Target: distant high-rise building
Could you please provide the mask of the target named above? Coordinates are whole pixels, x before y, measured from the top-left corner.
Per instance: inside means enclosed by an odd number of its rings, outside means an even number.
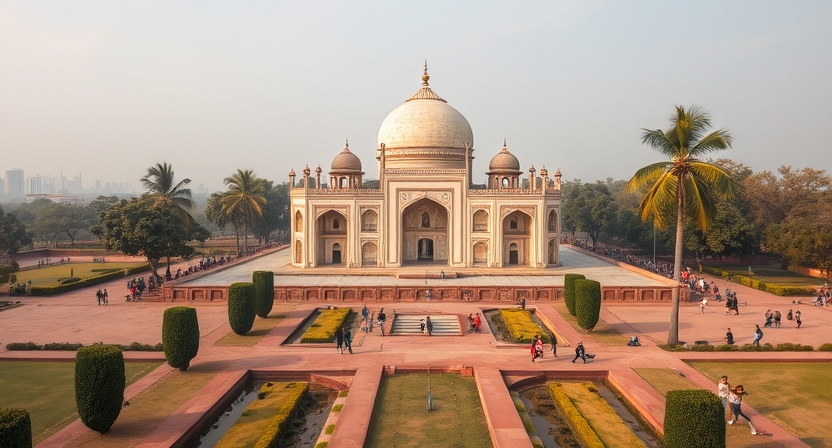
[[[42,180],[41,176],[37,175],[36,176],[27,178],[27,194],[32,195],[38,195],[43,193],[42,188]]]
[[[12,169],[6,171],[5,184],[5,192],[8,197],[12,199],[21,198],[25,197],[25,190],[24,171],[20,169]]]
[[[0,177],[0,195],[3,195],[5,192],[5,179],[2,177]]]

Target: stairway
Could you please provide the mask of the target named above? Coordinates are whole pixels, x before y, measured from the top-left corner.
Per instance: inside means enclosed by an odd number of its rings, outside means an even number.
[[[425,319],[426,315],[419,315],[399,314],[394,319],[392,325],[391,334],[396,335],[422,335],[420,328],[420,320]],[[458,316],[453,314],[447,315],[429,315],[432,323],[433,328],[432,335],[453,335],[457,336],[462,334]]]

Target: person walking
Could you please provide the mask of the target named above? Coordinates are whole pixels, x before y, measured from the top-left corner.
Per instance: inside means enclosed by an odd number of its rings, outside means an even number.
[[[760,328],[759,325],[756,325],[756,328],[753,341],[752,344],[753,344],[759,347],[760,345],[760,341],[763,337],[763,333]]]
[[[102,295],[105,305],[108,304],[108,293],[106,287],[103,291]]]
[[[737,385],[735,388],[731,389],[728,396],[728,400],[731,405],[731,410],[733,414],[733,418],[727,422],[730,426],[741,417],[745,418],[747,421],[751,430],[752,436],[757,434],[756,428],[753,425],[752,421],[743,413],[741,408],[742,398],[746,393],[742,385]]]
[[[700,305],[700,314],[704,314],[705,312],[705,308],[707,304],[707,298],[703,297],[701,302]]]
[[[336,350],[341,354],[343,354],[344,336],[344,331],[343,326],[339,326],[336,331],[335,334],[336,346]]]
[[[468,319],[469,327],[469,333],[473,333],[474,331],[474,322],[473,315],[469,313]]]
[[[351,344],[352,342],[352,333],[350,328],[347,328],[345,332],[344,333],[344,343],[347,349],[349,354],[353,353]]]
[[[530,350],[532,358],[532,362],[534,363],[536,358],[537,358],[536,347],[537,349],[537,343],[539,339],[539,337],[536,333],[531,341]]]
[[[731,413],[729,408],[728,397],[730,393],[730,387],[727,376],[723,376],[718,384],[718,395],[723,405],[725,411],[728,411],[731,417],[728,421],[733,421],[733,414]]]
[[[788,321],[792,321],[793,319],[793,312],[791,308],[787,313],[786,318]]]
[[[779,311],[775,311],[774,318],[774,325],[776,328],[780,328],[781,324],[782,316],[780,312]]]
[[[429,336],[432,335],[433,325],[431,321],[430,316],[426,316],[425,323],[427,333]]]
[[[103,297],[102,291],[99,289],[96,293],[97,300],[99,307],[102,303]]]
[[[385,336],[384,329],[384,325],[386,321],[386,315],[384,312],[384,308],[381,308],[377,316],[378,325],[380,330],[381,336]]]
[[[556,336],[552,336],[552,353],[554,357],[557,357],[557,344],[558,346],[557,338]]]
[[[576,363],[575,362],[578,358],[582,359],[585,364],[586,362],[586,358],[585,349],[582,343],[583,342],[579,342],[575,350],[575,357],[572,361],[572,363]]]
[[[474,330],[477,334],[478,333],[480,332],[481,322],[481,318],[479,314],[480,313],[476,313],[473,319]]]
[[[798,330],[800,328],[802,324],[801,315],[801,311],[799,310],[797,310],[794,315]]]

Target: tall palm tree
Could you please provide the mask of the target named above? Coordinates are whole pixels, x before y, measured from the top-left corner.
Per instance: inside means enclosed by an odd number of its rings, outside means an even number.
[[[222,195],[221,202],[222,206],[221,213],[225,215],[229,221],[241,224],[243,228],[245,249],[247,253],[248,228],[254,221],[262,216],[264,208],[267,202],[265,195],[266,191],[266,183],[255,175],[252,170],[245,170],[238,169],[237,173],[224,179],[224,183],[228,186],[228,190]]]
[[[686,213],[691,213],[698,228],[706,230],[714,215],[715,209],[713,198],[717,196],[726,197],[734,193],[734,184],[729,174],[714,164],[703,161],[702,157],[709,153],[731,148],[732,137],[727,130],[721,129],[708,133],[712,128],[709,114],[695,105],[687,109],[677,105],[676,112],[670,118],[671,126],[667,131],[643,129],[642,142],[668,157],[669,161],[655,163],[639,169],[628,183],[630,191],[647,191],[640,205],[641,220],[646,221],[652,217],[657,228],[664,229],[675,219],[676,230],[674,264],[674,277],[678,285],[673,290],[668,345],[678,344],[679,287]]]
[[[187,178],[175,184],[173,166],[165,162],[166,163],[158,163],[154,166],[148,168],[146,176],[140,180],[149,194],[157,199],[157,201],[162,201],[176,206],[178,214],[187,227],[193,219],[189,212],[195,204],[192,198],[192,193],[190,189],[184,188],[192,181]]]

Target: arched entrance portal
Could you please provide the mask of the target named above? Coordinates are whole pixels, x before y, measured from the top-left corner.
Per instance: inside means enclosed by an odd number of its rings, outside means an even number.
[[[527,213],[520,211],[513,211],[504,218],[502,223],[503,243],[503,250],[502,265],[530,265],[531,261],[531,231],[533,227],[533,218]]]
[[[518,264],[519,256],[518,247],[516,243],[511,243],[509,247],[509,262],[507,262],[511,265],[515,265]]]
[[[317,237],[316,246],[316,265],[340,264],[344,264],[345,259],[344,252],[348,250],[347,245],[348,223],[344,215],[334,210],[330,210],[320,216],[316,221],[316,233]]]
[[[332,247],[332,263],[335,264],[340,264],[341,262],[341,247],[340,243],[334,243]]]
[[[402,259],[403,263],[431,262],[446,263],[449,258],[448,251],[448,212],[442,205],[428,198],[424,198],[413,202],[402,211]]]

